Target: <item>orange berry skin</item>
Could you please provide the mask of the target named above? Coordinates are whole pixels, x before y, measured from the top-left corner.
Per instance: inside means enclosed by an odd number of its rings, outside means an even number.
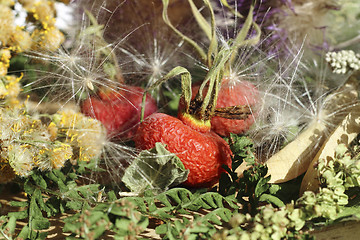
[[[119,92],[111,91],[108,92],[100,91],[98,96],[89,98],[83,101],[81,105],[81,110],[84,115],[100,120],[107,130],[107,134],[109,138],[128,140],[132,138],[136,131],[137,127],[140,122],[142,99],[144,91],[142,88],[134,86],[124,86]],[[157,111],[157,106],[155,101],[148,93],[145,103],[145,107],[144,118]]]
[[[225,78],[222,82],[221,88],[219,90],[216,108],[220,108],[233,106],[240,105],[256,105],[259,97],[258,91],[252,83],[245,81],[231,82],[231,80]],[[232,133],[237,134],[241,134],[247,131],[251,126],[254,122],[254,116],[253,114],[244,119],[245,120],[228,119],[221,117],[214,116],[211,120],[211,129],[218,134],[222,136],[228,136]],[[192,94],[194,98],[197,93],[200,86],[195,84],[192,88]],[[208,88],[204,88],[204,92],[206,92]]]
[[[168,150],[178,156],[186,168],[190,171],[188,178],[184,183],[185,186],[192,187],[210,187],[218,182],[221,173],[225,171],[222,167],[224,164],[231,167],[231,151],[228,143],[212,131],[204,132],[200,132],[185,124],[180,119],[161,113],[154,113],[145,119],[140,125],[134,137],[136,147],[140,149],[149,149],[155,147],[155,142],[161,142],[166,145]]]

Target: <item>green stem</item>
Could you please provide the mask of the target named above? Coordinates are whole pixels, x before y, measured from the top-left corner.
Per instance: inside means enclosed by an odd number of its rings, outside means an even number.
[[[196,103],[201,103],[201,107],[195,106],[196,110],[195,108],[191,113],[200,119],[207,120],[211,118],[214,114],[221,82],[224,74],[224,67],[229,58],[231,53],[231,49],[227,48],[223,48],[218,54],[214,60],[214,62],[200,88],[198,93],[193,102]],[[207,91],[205,97],[203,97],[202,92],[207,86]]]
[[[256,24],[253,20],[253,13],[254,7],[255,6],[251,5],[248,16],[247,17],[243,26],[240,31],[235,38],[231,47],[232,47],[233,51],[229,60],[229,61],[226,66],[226,74],[230,74],[230,69],[234,62],[238,54],[238,49],[241,47],[248,45],[253,45],[257,44],[260,40],[261,32],[261,30],[258,24]],[[251,28],[251,26],[253,26],[256,33],[252,38],[245,40],[248,35]]]
[[[158,80],[151,86],[145,90],[143,95],[142,102],[141,114],[140,118],[140,122],[142,122],[144,118],[145,108],[146,98],[146,94],[160,86],[162,83],[174,77],[179,75],[181,76],[182,96],[184,98],[185,102],[185,109],[189,109],[190,102],[192,97],[192,92],[191,88],[192,82],[191,75],[189,71],[185,68],[179,66],[174,68],[167,74],[162,78]]]
[[[165,23],[179,36],[193,47],[194,47],[197,52],[200,56],[202,61],[205,62],[207,62],[207,55],[203,49],[193,40],[188,37],[182,33],[172,25],[171,21],[169,19],[168,14],[168,10],[169,0],[162,0],[163,4],[163,9],[162,16]]]
[[[209,0],[204,0],[205,5],[207,6],[210,12],[211,20],[211,25],[210,30],[211,28],[211,34],[210,43],[208,51],[208,67],[211,67],[213,63],[213,58],[217,58],[216,57],[218,53],[218,40],[216,34],[216,26],[215,15],[213,9]]]
[[[191,100],[191,87],[182,83],[182,92],[185,104],[185,112],[192,115],[199,120],[209,120],[214,115],[221,82],[225,71],[228,75],[230,72],[230,68],[236,58],[239,47],[247,45],[255,45],[260,40],[260,28],[257,24],[253,22],[253,4],[251,7],[248,15],[242,28],[234,40],[232,44],[226,45],[221,49],[219,51],[218,40],[216,34],[215,16],[214,11],[209,0],[203,0],[203,2],[210,12],[210,17],[211,23],[209,24],[205,18],[200,12],[192,0],[188,0],[193,14],[198,24],[210,41],[207,54],[205,52],[201,47],[192,40],[188,38],[173,26],[169,20],[167,10],[168,10],[169,0],[162,0],[163,4],[163,18],[166,24],[177,34],[190,44],[197,50],[203,61],[205,61],[209,70],[194,100]],[[256,32],[255,36],[249,39],[245,40],[249,33],[252,25]],[[231,8],[226,0],[221,0],[225,7]],[[203,96],[203,89],[207,88],[206,96]],[[143,112],[144,110],[145,96],[143,99]],[[142,112],[141,121],[144,117]]]
[[[243,16],[235,9],[228,4],[227,0],[220,0],[223,5],[231,11],[234,15],[238,17],[243,18]]]

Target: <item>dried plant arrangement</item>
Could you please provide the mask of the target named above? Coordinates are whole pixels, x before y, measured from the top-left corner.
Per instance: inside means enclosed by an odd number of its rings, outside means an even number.
[[[360,11],[357,0],[319,1],[312,0],[260,1],[234,0],[94,0],[35,0],[0,0],[0,239],[255,239],[317,239],[328,227],[339,226],[338,232],[347,231],[343,239],[357,236],[356,228],[360,223],[360,106],[359,102],[360,60]],[[349,231],[343,226],[356,226]]]

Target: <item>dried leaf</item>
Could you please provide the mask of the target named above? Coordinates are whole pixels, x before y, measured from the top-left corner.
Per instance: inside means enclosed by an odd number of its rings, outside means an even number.
[[[305,191],[316,191],[319,187],[319,183],[317,179],[317,172],[315,168],[316,163],[319,159],[323,159],[334,158],[336,153],[335,151],[340,143],[341,144],[349,145],[351,141],[355,139],[360,132],[360,106],[353,109],[353,111],[348,114],[342,122],[336,129],[333,133],[323,145],[320,150],[312,161],[303,179],[300,189],[300,195]]]
[[[326,118],[326,121],[320,121],[316,119],[309,125],[307,129],[303,132],[295,139],[276,154],[269,159],[266,163],[268,167],[268,172],[271,176],[270,182],[275,183],[285,182],[295,178],[306,172],[311,162],[318,153],[325,141],[327,137],[326,133],[334,131],[330,126],[337,126],[349,112],[353,111],[354,107],[358,104],[357,100],[358,96],[357,89],[358,84],[356,73],[347,80],[343,86],[328,96],[324,101],[327,107],[323,109],[321,114]],[[335,114],[331,113],[338,112]]]
[[[187,178],[189,171],[185,169],[185,168],[181,161],[175,154],[168,151],[163,144],[157,142],[153,149],[142,151],[139,155],[126,170],[122,180],[127,187],[133,192],[142,193],[149,188],[159,192],[166,190],[170,187],[184,182]]]

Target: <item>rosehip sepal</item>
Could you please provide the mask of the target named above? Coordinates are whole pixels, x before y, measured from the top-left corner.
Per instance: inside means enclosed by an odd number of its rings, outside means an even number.
[[[204,120],[198,119],[193,116],[190,114],[182,112],[178,114],[178,117],[183,123],[200,132],[209,132],[211,129],[211,125],[210,120]]]

